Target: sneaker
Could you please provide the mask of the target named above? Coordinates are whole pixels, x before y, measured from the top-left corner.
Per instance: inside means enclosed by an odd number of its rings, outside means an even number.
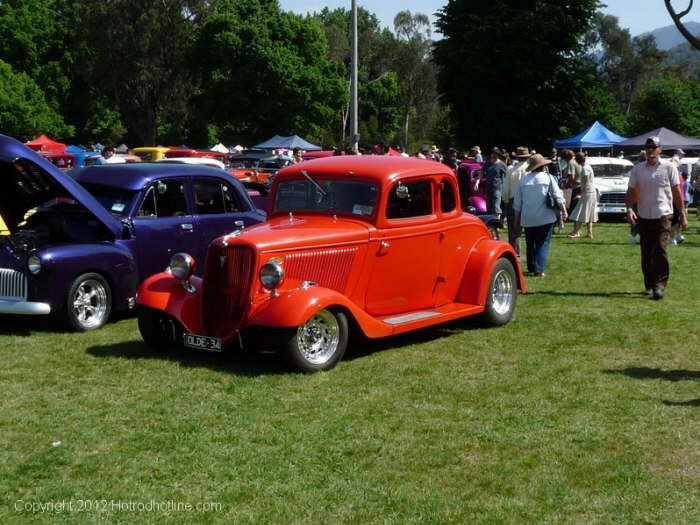
[[[632,245],[637,243],[637,239],[636,236],[631,236],[628,241],[628,244]]]
[[[659,287],[660,288],[656,288],[653,290],[652,299],[657,300],[661,300],[664,296],[664,289]]]
[[[650,287],[643,292],[643,294],[650,298],[653,296],[653,291]]]
[[[676,238],[677,243],[681,243],[684,242],[685,238],[680,232]]]
[[[669,240],[668,244],[671,245],[677,245],[677,243],[676,239],[673,239],[673,238]]]

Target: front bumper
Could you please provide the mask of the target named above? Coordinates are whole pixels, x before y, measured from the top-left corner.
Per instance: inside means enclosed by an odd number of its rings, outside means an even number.
[[[49,303],[33,302],[20,300],[16,301],[10,300],[0,300],[0,314],[38,315],[47,315],[51,313],[51,307]]]
[[[604,205],[598,204],[598,214],[626,214],[626,207],[623,205],[606,204]]]

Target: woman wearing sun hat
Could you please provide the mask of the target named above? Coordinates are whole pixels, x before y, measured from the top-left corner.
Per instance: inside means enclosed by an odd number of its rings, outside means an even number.
[[[564,220],[568,217],[564,197],[555,180],[548,172],[545,166],[552,161],[547,160],[540,154],[533,154],[528,161],[527,174],[520,180],[517,186],[513,203],[516,227],[522,225],[525,231],[527,254],[527,271],[538,277],[544,277],[553,227],[559,217],[557,211],[547,206],[547,195],[551,192],[555,199]]]

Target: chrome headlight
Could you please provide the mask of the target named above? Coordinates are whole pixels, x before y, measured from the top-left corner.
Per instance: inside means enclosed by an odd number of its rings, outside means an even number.
[[[195,259],[189,254],[180,252],[173,255],[171,258],[169,266],[170,273],[178,280],[187,280],[193,273],[195,265]]]
[[[280,286],[284,280],[284,271],[281,265],[275,262],[267,262],[260,268],[259,277],[263,287],[267,289],[272,290]]]
[[[42,264],[40,257],[36,254],[32,254],[27,261],[27,267],[30,273],[36,275],[40,273]]]

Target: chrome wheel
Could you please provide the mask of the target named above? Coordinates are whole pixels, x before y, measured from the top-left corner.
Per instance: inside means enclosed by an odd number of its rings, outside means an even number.
[[[504,315],[510,312],[513,306],[514,298],[514,283],[511,273],[503,269],[499,269],[492,280],[491,295],[491,303],[494,311],[499,315]]]
[[[97,328],[103,324],[108,313],[109,307],[109,296],[106,288],[103,283],[95,279],[86,279],[78,284],[72,297],[71,302],[72,315],[77,325],[84,330],[89,330]]]
[[[314,315],[304,324],[298,327],[297,332],[297,342],[298,348],[304,360],[313,365],[322,365],[328,362],[334,355],[338,349],[340,338],[340,329],[338,321],[335,315],[331,312],[327,310],[322,310]]]

